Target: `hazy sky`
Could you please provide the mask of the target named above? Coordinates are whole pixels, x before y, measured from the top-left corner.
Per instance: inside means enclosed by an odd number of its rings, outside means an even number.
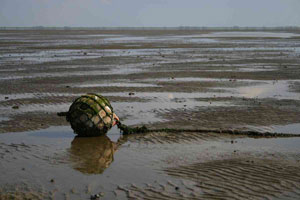
[[[300,26],[300,0],[0,0],[0,26],[37,26],[41,25],[46,26],[106,26],[235,26]]]

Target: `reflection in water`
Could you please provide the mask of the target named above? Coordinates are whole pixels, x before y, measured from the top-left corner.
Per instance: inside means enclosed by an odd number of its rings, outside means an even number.
[[[112,142],[106,135],[96,137],[75,137],[71,144],[71,148],[69,150],[70,159],[73,168],[83,173],[94,174],[104,173],[103,172],[113,161],[114,157],[113,157],[118,147],[117,143]]]

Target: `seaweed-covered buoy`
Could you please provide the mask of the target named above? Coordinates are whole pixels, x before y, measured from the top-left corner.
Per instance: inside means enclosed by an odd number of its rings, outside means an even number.
[[[75,133],[79,136],[97,136],[106,134],[109,129],[116,124],[119,119],[115,113],[114,115],[113,109],[108,99],[98,94],[87,94],[81,96],[74,101],[70,107],[68,112],[65,115],[68,122],[70,122],[71,126]],[[61,116],[65,113],[57,113]]]

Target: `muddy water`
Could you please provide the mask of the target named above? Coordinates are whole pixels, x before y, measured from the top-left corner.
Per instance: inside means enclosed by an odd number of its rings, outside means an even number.
[[[104,195],[103,199],[122,199],[138,197],[142,198],[159,199],[174,197],[178,199],[183,198],[214,198],[218,197],[227,198],[243,198],[252,193],[256,194],[255,197],[264,198],[269,197],[273,198],[298,197],[300,184],[297,178],[300,166],[300,155],[298,149],[299,139],[259,139],[239,138],[225,135],[190,133],[182,133],[174,134],[158,133],[150,135],[140,135],[128,137],[121,136],[116,129],[110,131],[107,136],[92,138],[76,138],[69,127],[52,127],[46,130],[13,134],[9,133],[1,134],[1,168],[2,172],[1,179],[3,186],[2,195],[9,193],[17,195],[19,187],[28,188],[22,194],[37,192],[44,198],[62,199],[66,197],[72,199],[89,198],[90,195],[100,193]]]
[[[93,138],[76,138],[66,120],[56,116],[56,112],[68,110],[70,104],[77,96],[89,92],[101,93],[110,99],[115,111],[123,122],[129,125],[145,125],[151,128],[208,128],[241,129],[300,134],[300,99],[299,90],[300,74],[299,33],[277,32],[222,32],[192,31],[188,33],[179,31],[1,31],[0,38],[0,152],[1,159],[0,199],[9,199],[13,196],[18,199],[89,199],[91,195],[98,194],[104,199],[281,199],[298,199],[300,195],[299,169],[300,165],[299,138],[252,138],[209,133],[168,133],[160,132],[142,135],[122,136],[115,127],[105,136]]]

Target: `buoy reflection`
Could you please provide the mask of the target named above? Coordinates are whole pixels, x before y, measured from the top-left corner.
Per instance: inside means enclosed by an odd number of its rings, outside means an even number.
[[[79,171],[83,173],[92,174],[98,174],[102,173],[112,163],[114,159],[114,154],[116,151],[118,145],[110,140],[106,135],[96,137],[75,137],[71,144],[71,148],[69,149],[69,153],[71,162],[74,169]]]

